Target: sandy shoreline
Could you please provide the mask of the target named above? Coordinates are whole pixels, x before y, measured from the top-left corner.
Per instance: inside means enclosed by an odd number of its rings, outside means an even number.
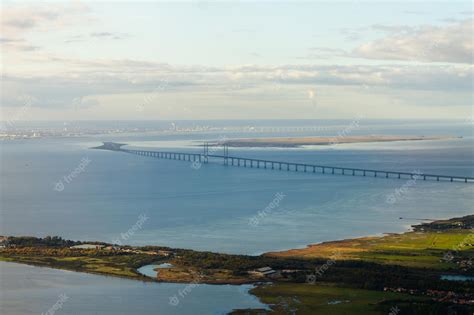
[[[454,137],[443,136],[431,137],[425,136],[379,136],[374,135],[370,136],[345,136],[323,137],[292,137],[270,138],[248,138],[236,139],[218,142],[217,145],[226,145],[230,147],[296,147],[308,145],[330,145],[335,144],[385,142],[404,141],[440,140],[453,138]]]

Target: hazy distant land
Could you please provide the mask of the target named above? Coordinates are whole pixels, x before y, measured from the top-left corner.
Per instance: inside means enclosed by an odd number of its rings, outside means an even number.
[[[394,136],[372,135],[366,136],[344,136],[322,137],[292,137],[258,138],[248,138],[227,140],[218,142],[217,145],[226,145],[230,147],[296,147],[308,145],[325,145],[349,143],[361,143],[382,142],[405,141],[435,140],[450,139],[454,137],[442,136]]]

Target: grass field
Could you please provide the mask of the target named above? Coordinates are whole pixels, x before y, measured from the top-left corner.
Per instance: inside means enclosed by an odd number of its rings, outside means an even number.
[[[474,258],[474,247],[470,246],[458,246],[472,235],[471,230],[461,229],[456,230],[420,232],[409,232],[401,234],[393,234],[381,237],[369,237],[329,242],[307,246],[307,248],[291,250],[282,252],[276,252],[268,253],[267,255],[279,257],[314,258],[320,258],[335,257],[342,260],[360,260],[385,264],[398,265],[409,267],[418,267],[438,269],[445,269],[454,268],[456,264],[447,262],[442,260],[444,254],[454,248],[468,256]],[[338,252],[337,256],[333,255]]]
[[[293,311],[299,314],[352,315],[370,315],[389,314],[390,310],[390,305],[381,306],[379,303],[387,300],[402,301],[422,301],[427,299],[398,293],[373,291],[358,289],[336,287],[336,286],[316,284],[317,285],[305,284],[274,284],[260,286],[251,290],[251,293],[257,296],[263,302],[272,305],[272,310],[271,314],[293,314]],[[247,311],[254,315],[268,312],[260,310],[242,310],[234,312],[234,314],[246,314]]]
[[[21,255],[13,255],[9,256],[0,256],[0,261],[7,261],[47,267],[92,273],[139,279],[146,280],[146,278],[136,272],[132,262],[136,262],[141,260],[144,265],[147,261],[151,262],[149,255],[143,255],[143,257],[137,257],[137,255],[108,256],[90,257],[86,256],[68,257]]]

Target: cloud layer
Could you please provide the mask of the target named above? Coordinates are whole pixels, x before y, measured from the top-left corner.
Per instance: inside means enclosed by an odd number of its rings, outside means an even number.
[[[445,26],[423,26],[419,27],[397,26],[391,26],[375,25],[375,29],[381,30],[390,33],[386,37],[364,44],[358,47],[353,51],[353,55],[359,57],[373,59],[403,60],[412,61],[435,62],[463,63],[472,64],[474,48],[473,41],[473,31],[474,27],[472,19],[467,19],[451,25]]]
[[[195,106],[205,108],[199,113],[205,118],[206,114],[227,113],[231,118],[239,108],[250,113],[255,112],[265,115],[270,111],[286,117],[289,108],[301,107],[301,112],[294,111],[295,115],[305,115],[307,105],[321,101],[321,91],[330,91],[331,97],[324,101],[328,116],[332,113],[336,117],[352,110],[344,104],[358,104],[379,110],[378,116],[402,106],[405,112],[422,107],[426,110],[443,105],[451,109],[459,105],[465,112],[472,103],[473,61],[473,19],[445,21],[442,26],[426,25],[421,26],[369,24],[343,30],[344,45],[337,45],[337,41],[318,42],[318,47],[302,47],[296,54],[310,48],[307,58],[285,58],[283,63],[273,62],[271,52],[264,53],[257,47],[251,47],[251,55],[258,58],[259,64],[246,64],[228,65],[224,63],[194,64],[191,54],[184,64],[179,65],[159,60],[160,48],[155,48],[158,54],[151,56],[135,54],[148,45],[147,38],[156,41],[154,29],[135,30],[126,26],[103,23],[88,23],[97,19],[89,7],[76,3],[62,5],[16,6],[6,7],[1,16],[3,62],[3,89],[0,101],[2,106],[14,109],[24,105],[24,98],[32,99],[36,109],[58,114],[76,107],[91,109],[91,118],[95,118],[93,110],[102,108],[104,117],[109,117],[106,109],[114,113],[115,106],[135,108],[136,104],[153,94],[164,81],[167,87],[160,90],[160,97],[153,97],[156,106],[174,107],[179,102],[192,104],[182,106],[189,108]],[[130,59],[108,57],[116,51],[127,51],[132,46]],[[384,35],[361,44],[363,39],[374,35],[373,30]],[[251,33],[252,28],[237,28],[233,33]],[[316,60],[321,64],[308,64],[309,59]],[[107,47],[113,42],[114,50]]]
[[[68,69],[67,74],[62,71],[48,75],[39,74],[24,76],[5,74],[3,80],[6,89],[1,101],[8,106],[15,106],[19,94],[26,94],[37,100],[38,105],[48,107],[70,106],[74,99],[107,94],[142,93],[151,93],[161,81],[166,80],[168,91],[219,93],[237,92],[243,94],[259,89],[262,94],[271,93],[275,89],[283,90],[301,87],[303,91],[308,86],[348,86],[373,87],[408,90],[455,91],[471,91],[474,75],[474,67],[465,65],[411,66],[402,65],[378,66],[357,65],[343,66],[292,65],[274,66],[250,65],[227,67],[186,66],[175,66],[164,63],[132,60],[83,60],[52,58],[48,63],[56,63],[58,69]]]

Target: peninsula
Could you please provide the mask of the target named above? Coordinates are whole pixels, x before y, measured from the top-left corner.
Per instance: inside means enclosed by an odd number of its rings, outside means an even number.
[[[264,138],[247,138],[227,140],[217,142],[216,145],[226,145],[230,147],[296,147],[312,145],[329,145],[336,144],[359,143],[387,142],[402,141],[442,140],[454,138],[452,137],[438,137],[416,136],[389,136],[381,135],[359,136],[338,135],[340,136],[320,137],[286,137]]]
[[[474,247],[474,215],[464,217],[431,222],[414,226],[412,231],[378,237],[367,237],[315,244],[303,249],[267,253],[259,256],[233,255],[156,246],[128,246],[98,242],[86,242],[65,240],[59,237],[0,237],[0,260],[54,268],[129,278],[143,281],[216,284],[235,284],[252,283],[257,286],[250,291],[271,306],[271,310],[235,310],[234,314],[285,314],[296,308],[299,314],[327,314],[332,312],[348,314],[388,314],[394,306],[402,310],[408,310],[414,307],[425,312],[436,310],[455,310],[462,314],[474,311],[474,280]],[[140,274],[139,268],[145,265],[168,263],[157,271],[156,277],[150,277]],[[451,281],[458,278],[466,281]]]

